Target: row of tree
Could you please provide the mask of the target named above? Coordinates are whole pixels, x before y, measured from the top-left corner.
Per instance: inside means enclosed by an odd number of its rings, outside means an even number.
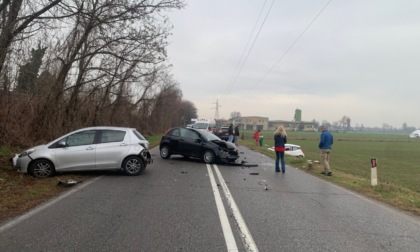
[[[0,3],[0,145],[26,146],[38,142],[50,140],[68,131],[87,126],[103,125],[126,126],[136,127],[145,134],[162,132],[171,126],[185,124],[192,118],[197,118],[197,108],[189,101],[183,100],[179,85],[171,75],[166,53],[167,39],[172,28],[165,13],[186,6],[182,0],[5,0]]]

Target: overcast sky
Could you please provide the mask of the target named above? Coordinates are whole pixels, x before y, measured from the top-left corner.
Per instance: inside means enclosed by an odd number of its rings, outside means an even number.
[[[404,121],[409,126],[420,128],[420,0],[412,0],[246,0],[189,0],[186,8],[169,13],[170,20],[174,27],[168,50],[169,61],[173,66],[174,79],[179,82],[185,99],[195,103],[200,118],[214,118],[216,114],[216,100],[219,104],[219,117],[228,119],[233,111],[240,112],[242,116],[262,116],[274,120],[292,120],[296,109],[302,109],[302,121],[337,122],[344,116],[350,117],[352,126],[381,127],[384,123],[400,129]]]

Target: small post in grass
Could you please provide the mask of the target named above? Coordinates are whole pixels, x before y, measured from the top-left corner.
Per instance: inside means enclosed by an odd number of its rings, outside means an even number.
[[[371,184],[372,186],[376,186],[378,182],[377,179],[377,162],[376,158],[372,158],[371,161]]]

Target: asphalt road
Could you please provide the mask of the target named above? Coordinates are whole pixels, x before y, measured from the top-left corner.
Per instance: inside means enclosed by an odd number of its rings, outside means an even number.
[[[274,160],[240,146],[241,160],[257,164],[259,167],[249,167],[218,165],[207,165],[197,160],[190,160],[175,156],[167,160],[161,159],[156,148],[152,150],[154,161],[141,176],[128,177],[116,172],[106,173],[99,177],[79,184],[75,188],[20,217],[0,224],[0,251],[400,251],[420,251],[420,219],[404,213],[363,197],[287,165],[286,174],[274,173]]]

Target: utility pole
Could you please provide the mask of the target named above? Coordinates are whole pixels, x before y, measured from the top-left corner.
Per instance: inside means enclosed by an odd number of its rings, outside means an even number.
[[[220,118],[219,113],[219,107],[221,107],[221,105],[219,105],[218,100],[217,98],[216,101],[216,107],[211,109],[215,109],[215,114],[214,119],[216,120],[220,119],[219,116]]]

